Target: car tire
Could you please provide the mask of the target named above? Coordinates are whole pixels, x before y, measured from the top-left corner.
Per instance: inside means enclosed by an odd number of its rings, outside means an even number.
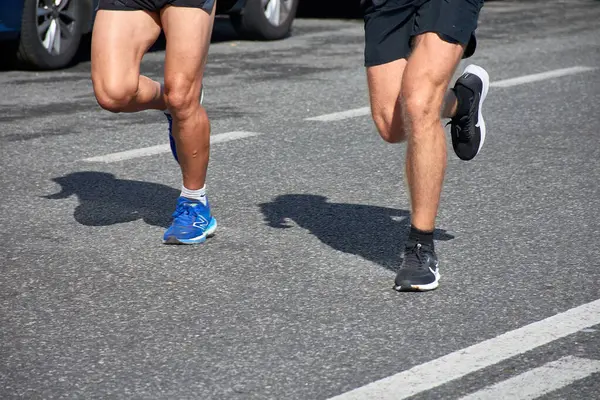
[[[62,68],[70,64],[78,50],[81,39],[84,20],[84,13],[86,8],[81,0],[62,0],[58,6],[46,6],[46,0],[25,0],[24,5],[20,38],[17,56],[19,63],[26,67],[45,70]],[[48,1],[48,4],[54,4],[54,1]]]
[[[298,7],[299,0],[247,0],[242,12],[230,15],[234,27],[240,36],[250,39],[267,40],[277,40],[282,39],[290,35],[291,31],[291,27]]]

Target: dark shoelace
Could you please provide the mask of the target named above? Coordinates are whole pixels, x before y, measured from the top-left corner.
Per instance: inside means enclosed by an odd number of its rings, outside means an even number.
[[[410,247],[410,250],[406,252],[406,262],[405,264],[408,268],[425,269],[425,266],[423,261],[423,257],[421,253],[423,247],[421,243],[416,243],[414,246]]]
[[[471,141],[472,137],[471,133],[472,129],[471,128],[473,119],[468,115],[460,117],[455,117],[447,124],[452,124],[454,129],[456,129],[456,134],[458,138],[460,143],[467,143]]]

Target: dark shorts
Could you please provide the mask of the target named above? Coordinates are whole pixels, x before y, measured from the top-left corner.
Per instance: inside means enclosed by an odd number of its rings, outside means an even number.
[[[474,53],[476,46],[476,41],[474,33],[476,29],[480,10],[485,0],[363,0],[365,36],[365,66],[374,66],[409,57],[413,37],[426,32],[435,32],[446,42],[461,44],[466,46],[463,58],[468,58]]]
[[[189,7],[202,9],[211,14],[216,0],[99,0],[98,9],[103,10],[130,11],[142,10],[147,11],[156,12],[169,5],[180,7]]]

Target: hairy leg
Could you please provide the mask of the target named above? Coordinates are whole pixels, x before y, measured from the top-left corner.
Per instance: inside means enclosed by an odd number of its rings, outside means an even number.
[[[445,133],[441,123],[441,109],[446,95],[449,82],[464,52],[462,45],[445,42],[436,33],[426,33],[416,37],[415,45],[404,72],[401,91],[402,106],[406,130],[409,134],[408,139],[406,163],[406,175],[410,193],[412,213],[412,225],[418,229],[429,232],[434,229],[441,194],[447,159]]]

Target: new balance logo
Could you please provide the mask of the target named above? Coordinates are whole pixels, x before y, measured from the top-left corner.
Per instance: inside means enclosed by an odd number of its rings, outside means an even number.
[[[197,215],[198,221],[194,222],[193,225],[193,226],[197,228],[204,229],[209,225],[209,221],[207,219],[202,216],[198,215],[198,217]]]

